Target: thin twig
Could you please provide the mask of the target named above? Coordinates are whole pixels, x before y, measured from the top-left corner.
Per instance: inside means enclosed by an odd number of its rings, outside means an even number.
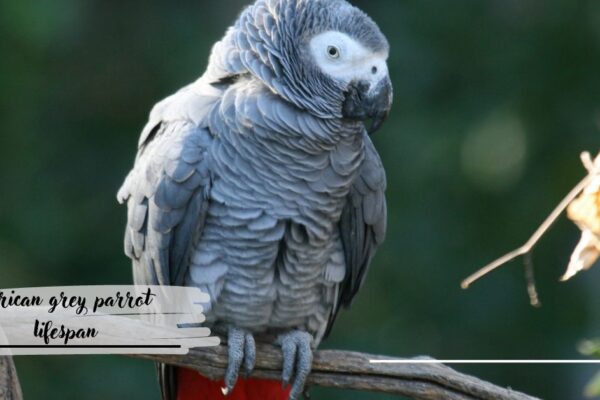
[[[344,389],[378,392],[406,396],[413,399],[430,400],[535,400],[535,398],[509,389],[502,388],[481,380],[458,372],[441,364],[389,364],[371,363],[370,360],[384,360],[390,358],[353,352],[331,350],[315,351],[312,372],[308,380],[308,385]],[[196,370],[208,378],[217,380],[222,379],[228,363],[228,353],[225,345],[212,348],[193,349],[186,355],[181,356],[163,355],[137,355],[133,356]],[[281,376],[282,357],[280,349],[269,345],[259,344],[257,348],[257,357],[255,371],[251,374],[254,378],[279,380]]]
[[[573,200],[589,185],[594,176],[593,174],[589,174],[565,197],[533,235],[524,245],[487,265],[477,272],[470,276],[461,283],[462,289],[468,289],[473,283],[497,269],[515,259],[521,256],[531,253],[534,248],[547,231],[548,231]]]
[[[527,284],[527,290],[530,300],[530,305],[537,308],[541,307],[541,302],[540,302],[535,280],[535,275],[534,266],[532,258],[532,253],[530,252],[524,256],[525,272],[525,276]]]

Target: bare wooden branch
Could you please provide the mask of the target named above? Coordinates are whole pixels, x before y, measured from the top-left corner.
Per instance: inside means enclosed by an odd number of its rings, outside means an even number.
[[[458,372],[442,364],[372,364],[369,360],[381,360],[390,358],[353,352],[330,350],[324,350],[315,352],[312,372],[308,380],[308,385],[335,388],[379,392],[406,396],[414,399],[425,400],[535,400],[536,398],[508,389],[502,388],[481,380]],[[148,359],[195,370],[207,377],[216,380],[222,379],[228,362],[227,348],[222,346],[211,348],[193,349],[185,356],[160,355],[136,355],[132,357]],[[280,349],[272,346],[259,344],[257,350],[257,362],[252,377],[280,380],[282,360]]]
[[[15,366],[12,357],[2,356],[4,357],[0,357],[0,399],[9,400],[22,400],[23,397]]]
[[[581,155],[582,160],[584,165],[588,171],[588,175],[574,188],[569,193],[551,213],[533,235],[525,244],[487,265],[461,282],[462,289],[468,289],[472,284],[485,276],[519,257],[530,255],[534,248],[567,208],[576,198],[600,173],[600,153],[596,161],[592,161],[590,153],[586,152]],[[534,295],[531,300],[534,306],[537,303]]]

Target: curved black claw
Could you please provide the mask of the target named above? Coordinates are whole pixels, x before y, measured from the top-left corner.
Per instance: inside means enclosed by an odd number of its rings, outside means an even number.
[[[281,346],[283,357],[283,366],[282,379],[284,386],[288,385],[294,375],[294,380],[290,394],[289,400],[297,400],[303,392],[306,381],[311,370],[313,357],[312,348],[313,338],[309,333],[301,331],[293,331],[288,333],[280,335],[277,340],[277,344]]]
[[[233,389],[238,379],[240,368],[243,363],[246,376],[250,375],[254,369],[256,357],[256,348],[254,338],[251,334],[241,329],[235,328],[230,328],[228,334],[228,365],[225,377],[225,387],[221,389],[224,395],[228,395]]]

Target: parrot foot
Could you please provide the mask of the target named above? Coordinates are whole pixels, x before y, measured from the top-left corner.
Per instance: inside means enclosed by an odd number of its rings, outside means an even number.
[[[298,399],[303,392],[306,381],[311,370],[313,357],[312,348],[313,338],[309,333],[301,331],[291,331],[278,337],[276,343],[281,346],[283,357],[283,366],[282,379],[284,387],[289,384],[293,374],[295,376],[289,399],[294,400]]]
[[[224,395],[228,395],[233,390],[238,378],[240,369],[243,363],[246,376],[251,374],[254,368],[256,359],[256,347],[254,338],[252,334],[240,329],[231,327],[228,332],[228,365],[225,377],[225,387],[221,389]]]

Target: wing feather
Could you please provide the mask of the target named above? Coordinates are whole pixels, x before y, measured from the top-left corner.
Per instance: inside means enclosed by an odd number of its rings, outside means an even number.
[[[387,219],[387,210],[385,198],[386,182],[385,172],[378,154],[369,138],[365,134],[365,157],[358,176],[351,189],[339,223],[339,228],[345,256],[346,272],[344,280],[341,282],[338,299],[330,318],[326,336],[329,334],[341,306],[349,307],[364,281],[370,264],[378,246],[383,242],[385,238]]]
[[[158,124],[154,128],[144,130],[149,133],[140,147],[135,165],[118,194],[119,202],[128,204],[128,219],[125,237],[125,253],[133,260],[135,283],[175,285],[182,284],[191,247],[202,231],[207,210],[210,184],[206,154],[210,143],[210,133],[193,122],[185,119],[165,121],[150,121]]]
[[[193,247],[202,234],[208,207],[208,200],[211,187],[211,166],[207,154],[214,138],[207,128],[211,110],[220,100],[223,89],[202,78],[157,104],[151,112],[149,121],[141,135],[135,164],[117,195],[119,202],[128,204],[128,220],[124,238],[125,253],[132,259],[134,282],[140,284],[183,285]],[[157,362],[157,372],[163,400],[174,400],[177,396],[176,368]]]

